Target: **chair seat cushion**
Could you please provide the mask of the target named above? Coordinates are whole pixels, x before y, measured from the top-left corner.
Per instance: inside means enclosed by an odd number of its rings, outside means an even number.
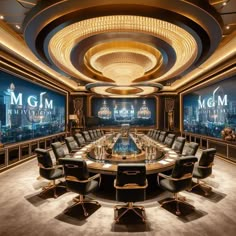
[[[57,169],[51,170],[49,175],[48,178],[50,180],[54,180],[60,178],[64,176],[63,171],[63,170],[59,168]]]
[[[71,191],[79,194],[84,195],[91,193],[97,190],[99,186],[99,185],[98,181],[94,180],[91,181],[86,183],[87,184],[83,183],[80,183],[72,181],[67,181],[67,188]]]
[[[182,181],[178,183],[178,182],[167,179],[164,179],[160,180],[160,186],[164,189],[169,191],[173,193],[177,193],[186,189],[189,187],[190,187],[191,183],[191,179],[187,179],[184,181]]]
[[[199,168],[196,166],[195,168],[194,166],[193,175],[194,178],[203,179],[211,175],[212,171],[212,168]]]

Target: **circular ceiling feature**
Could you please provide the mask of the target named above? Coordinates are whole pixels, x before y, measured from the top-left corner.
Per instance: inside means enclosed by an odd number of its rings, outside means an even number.
[[[71,52],[78,42],[83,39],[93,35],[112,31],[137,32],[143,32],[162,39],[172,46],[177,56],[176,62],[172,68],[164,75],[158,78],[154,78],[153,81],[157,80],[160,81],[168,78],[182,72],[192,64],[195,60],[197,58],[198,46],[196,41],[192,35],[180,27],[165,21],[160,20],[147,17],[124,15],[118,15],[114,16],[110,16],[98,17],[77,22],[64,28],[53,36],[49,42],[49,46],[48,46],[50,58],[57,67],[65,71],[72,76],[79,76],[88,81],[92,80],[78,71],[71,62]]]
[[[140,88],[132,87],[119,86],[117,87],[111,87],[107,89],[106,88],[106,92],[111,93],[109,94],[122,95],[135,95],[141,92],[142,92],[144,91]]]
[[[139,90],[132,92],[140,96],[160,91],[154,84],[171,81],[181,78],[192,69],[204,62],[217,49],[222,37],[222,21],[219,14],[215,10],[206,0],[203,4],[197,1],[188,0],[184,1],[174,0],[165,1],[161,0],[112,0],[92,0],[80,1],[76,0],[64,1],[52,0],[50,1],[37,1],[36,6],[29,11],[24,21],[24,34],[25,40],[32,52],[42,61],[53,69],[72,78],[74,81],[97,84],[104,81],[107,86],[85,86],[89,91],[108,96],[116,95],[117,90],[112,87],[124,87],[119,91],[129,91],[124,88],[129,86]]]
[[[110,79],[114,82],[121,85],[125,85],[132,83],[136,79],[143,76],[152,69],[157,68],[161,65],[162,61],[162,55],[158,50],[153,47],[146,45],[142,43],[130,41],[117,41],[113,42],[103,43],[89,49],[84,58],[85,59],[85,63],[89,68],[89,69],[97,72]]]
[[[130,85],[135,79],[140,77],[144,75],[144,71],[143,67],[133,63],[114,63],[107,66],[102,69],[102,74],[106,77],[110,78],[111,79],[118,85]]]
[[[115,96],[119,95],[121,97],[140,96],[143,96],[160,91],[163,87],[163,85],[159,83],[136,83],[132,85],[128,86],[120,86],[113,83],[90,83],[86,85],[86,89],[94,93],[106,96],[111,96],[115,95]]]

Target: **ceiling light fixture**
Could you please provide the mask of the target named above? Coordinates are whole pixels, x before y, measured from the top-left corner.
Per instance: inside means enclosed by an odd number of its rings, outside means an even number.
[[[188,68],[196,59],[198,48],[197,43],[193,36],[185,30],[171,23],[156,19],[147,17],[126,15],[116,15],[112,16],[98,17],[77,22],[66,27],[54,35],[49,42],[49,54],[52,61],[59,68],[76,77],[80,77],[89,82],[95,82],[95,81],[77,70],[72,64],[71,59],[71,53],[74,47],[82,40],[93,35],[114,31],[125,32],[142,32],[159,38],[171,45],[177,55],[177,59],[174,65],[165,75],[160,78],[154,78],[153,81],[156,79],[163,80],[175,75]]]

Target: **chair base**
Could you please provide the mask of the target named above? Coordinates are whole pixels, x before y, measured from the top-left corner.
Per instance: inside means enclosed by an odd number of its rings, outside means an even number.
[[[179,208],[179,203],[181,203],[192,208],[193,209],[194,209],[196,208],[192,205],[186,202],[186,198],[185,197],[181,197],[176,194],[178,193],[175,193],[173,198],[171,200],[167,200],[163,202],[162,201],[161,207],[164,207],[162,206],[171,202],[176,202],[176,212],[175,212],[177,216],[181,215],[181,212]]]
[[[58,197],[56,190],[56,188],[61,187],[61,188],[65,188],[66,190],[66,186],[64,186],[58,185],[61,183],[57,184],[56,185],[56,181],[54,180],[52,181],[46,186],[42,188],[42,192],[39,194],[42,195],[48,191],[51,190],[53,190],[53,195],[55,199]]]
[[[132,204],[134,203],[130,202],[126,205],[118,205],[114,206],[115,216],[114,220],[117,222],[119,222],[120,218],[126,214],[127,212],[131,210],[142,219],[143,223],[144,222],[146,221],[145,210],[143,206],[134,205]],[[118,213],[118,210],[123,208],[127,209],[119,215],[116,216],[116,213]],[[137,209],[141,210],[141,214],[136,210]]]
[[[73,205],[68,208],[67,209],[67,210],[77,205],[81,205],[84,213],[84,216],[87,217],[89,215],[87,211],[86,212],[85,204],[88,203],[93,203],[99,206],[100,206],[100,203],[95,200],[85,200],[85,196],[83,195],[79,195],[79,199],[78,197],[75,197],[73,200],[73,202],[75,202]]]
[[[203,182],[200,182],[199,178],[198,180],[197,178],[197,183],[194,183],[193,181],[191,188],[190,187],[189,191],[193,191],[191,190],[199,186],[201,189],[202,190],[203,190],[205,196],[208,196],[212,190],[212,188]]]

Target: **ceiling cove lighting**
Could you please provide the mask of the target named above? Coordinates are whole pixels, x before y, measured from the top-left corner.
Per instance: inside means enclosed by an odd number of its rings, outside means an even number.
[[[97,93],[104,96],[144,96],[158,92],[161,88],[157,84],[181,80],[190,70],[199,66],[211,56],[218,46],[222,38],[223,30],[223,20],[212,5],[207,1],[203,4],[198,1],[187,0],[183,1],[175,0],[164,1],[160,0],[115,0],[111,1],[107,0],[94,0],[79,1],[75,0],[65,1],[53,0],[49,1],[38,1],[35,7],[27,13],[23,23],[23,33],[26,43],[34,54],[45,64],[59,73],[70,77],[71,82],[85,83],[84,90],[93,93]]]
[[[49,54],[51,59],[55,65],[73,76],[79,76],[88,81],[92,79],[85,76],[74,67],[70,59],[71,57],[71,53],[73,49],[79,41],[96,34],[99,34],[107,32],[116,31],[144,32],[167,42],[172,46],[177,56],[177,60],[175,64],[165,75],[160,78],[154,78],[153,82],[155,79],[162,80],[181,72],[191,65],[196,60],[198,48],[196,41],[192,35],[183,29],[171,23],[156,19],[146,17],[123,15],[98,17],[74,23],[66,27],[54,35],[49,42]]]

